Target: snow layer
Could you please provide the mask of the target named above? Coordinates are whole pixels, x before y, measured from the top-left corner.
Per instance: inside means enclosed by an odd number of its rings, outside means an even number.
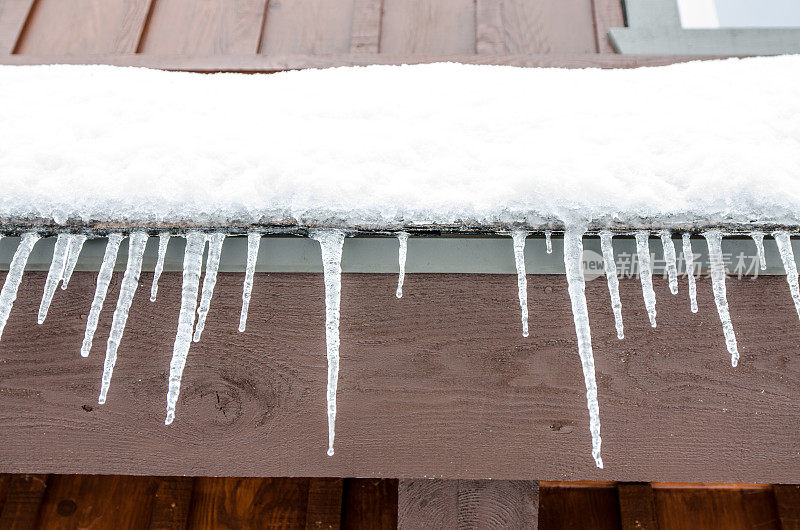
[[[36,216],[56,220],[217,223],[290,220],[324,226],[393,226],[418,223],[589,223],[595,227],[622,223],[643,226],[658,217],[661,227],[722,222],[800,224],[800,56],[698,62],[629,70],[566,70],[447,64],[341,68],[260,75],[184,73],[102,66],[0,66],[0,100],[15,103],[0,106],[0,218]]]

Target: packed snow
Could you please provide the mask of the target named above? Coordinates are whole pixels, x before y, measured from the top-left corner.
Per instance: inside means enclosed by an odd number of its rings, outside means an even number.
[[[637,69],[527,69],[503,66],[446,64],[360,67],[296,71],[265,75],[201,74],[103,66],[0,66],[0,100],[15,103],[0,106],[0,218],[40,218],[56,220],[198,223],[296,222],[307,225],[337,227],[464,223],[522,225],[582,223],[597,228],[608,226],[675,228],[725,223],[800,224],[800,150],[797,145],[800,84],[787,79],[787,72],[800,72],[800,55],[707,61]]]

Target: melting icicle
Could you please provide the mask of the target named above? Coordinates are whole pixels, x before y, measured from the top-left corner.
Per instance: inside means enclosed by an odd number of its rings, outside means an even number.
[[[789,234],[785,231],[774,231],[773,235],[778,247],[786,273],[786,277],[798,316],[800,319],[800,286],[798,280],[798,272],[792,248]]]
[[[619,291],[619,285],[616,266],[613,251],[612,239],[613,235],[609,230],[600,232],[601,245],[604,261],[605,272],[613,310],[618,339],[624,339],[624,330],[621,310],[622,306]]]
[[[331,457],[334,453],[334,445],[336,410],[336,398],[338,381],[339,361],[339,334],[342,249],[345,235],[344,231],[332,229],[314,230],[309,236],[319,242],[321,249],[324,274],[326,310],[326,342],[328,369],[327,394],[327,407],[329,434],[329,447],[327,453]]]
[[[682,239],[684,259],[686,263],[691,310],[694,314],[698,312],[698,308],[696,294],[696,284],[694,274],[694,264],[693,253],[691,243],[691,236],[687,233],[682,234]]]
[[[179,396],[182,375],[192,340],[192,333],[194,325],[203,255],[207,235],[199,232],[193,231],[187,234],[183,268],[183,276],[181,305],[177,330],[170,367],[170,372],[167,399],[167,410],[165,425],[171,424],[174,420],[176,404]]]
[[[399,249],[398,253],[399,265],[399,270],[398,283],[396,291],[396,298],[402,298],[402,289],[405,275],[407,251],[407,245],[409,234],[405,232],[398,232],[397,235],[399,242]]]
[[[66,290],[69,282],[77,264],[80,253],[87,238],[86,235],[80,234],[74,234],[70,236],[68,256],[64,270],[62,281],[61,289]]]
[[[731,356],[731,363],[734,368],[738,365],[739,355],[738,349],[733,327],[730,316],[726,294],[725,280],[726,272],[723,260],[721,247],[722,233],[716,229],[703,234],[706,239],[708,248],[711,278],[715,301],[723,328],[724,335],[727,349]]]
[[[198,342],[204,329],[206,319],[210,306],[217,277],[223,243],[226,237],[224,233],[215,233],[208,237],[209,243],[209,250],[207,258],[200,305],[198,309],[198,313],[197,322],[194,334],[193,341]]]
[[[677,266],[676,261],[676,253],[670,230],[661,230],[660,232],[666,269],[668,274],[669,289],[673,295],[678,294]]]
[[[19,244],[12,259],[4,284],[0,293],[0,337],[1,337],[11,311],[13,304],[16,299],[18,290],[28,258],[33,247],[40,237],[36,232],[27,232],[21,236]]]
[[[527,293],[527,284],[524,253],[525,241],[528,234],[525,230],[514,230],[512,233],[514,254],[518,283],[518,296],[521,309],[522,331],[523,337],[529,337],[528,320]]]
[[[129,311],[140,277],[143,255],[148,237],[144,231],[138,231],[130,234],[127,266],[123,278],[116,307],[113,315],[111,327],[108,339],[100,392],[98,400],[99,405],[105,403],[117,356],[117,351],[122,338]]]
[[[122,234],[116,233],[112,233],[108,235],[108,240],[103,260],[98,275],[96,289],[93,300],[87,320],[85,334],[80,353],[82,357],[87,357],[91,349],[94,335],[98,324],[100,313],[104,304],[116,261],[120,244],[123,238]]]
[[[42,325],[47,315],[50,305],[59,282],[62,280],[66,263],[67,254],[69,250],[70,234],[63,234],[58,235],[54,248],[54,254],[49,269],[45,284],[44,291],[40,304],[37,323]]]
[[[243,301],[238,330],[243,333],[246,328],[246,324],[249,307],[254,280],[254,273],[260,245],[261,234],[257,232],[250,232],[248,235],[248,247],[246,271],[243,289],[242,301]]]
[[[548,230],[549,231],[545,231],[545,235],[546,249],[547,254],[551,254],[552,252],[552,232]]]
[[[580,357],[585,381],[587,401],[590,418],[590,429],[592,440],[592,454],[598,468],[602,467],[599,407],[590,329],[587,304],[585,296],[585,285],[582,260],[583,247],[582,240],[584,230],[567,227],[564,237],[564,256],[569,293],[571,301]]]
[[[150,299],[151,303],[156,301],[158,288],[158,282],[163,271],[166,252],[170,237],[171,234],[163,233],[159,235],[159,242],[157,260],[154,271],[153,282],[152,282]]]
[[[649,246],[649,232],[645,230],[639,230],[635,235],[637,246],[637,253],[639,264],[639,273],[645,305],[647,311],[651,326],[656,328],[656,303],[655,294],[653,289],[652,278],[651,260]]]
[[[751,233],[751,237],[754,241],[756,246],[757,252],[759,258],[760,266],[761,270],[766,270],[766,261],[763,243],[764,233],[759,231],[755,231]]]

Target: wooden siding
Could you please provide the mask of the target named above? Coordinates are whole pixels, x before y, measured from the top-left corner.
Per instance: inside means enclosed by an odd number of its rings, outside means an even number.
[[[660,326],[650,329],[637,279],[620,280],[627,338],[617,340],[605,281],[588,281],[587,289],[598,378],[605,470],[596,469],[591,457],[585,394],[565,278],[558,275],[529,276],[530,338],[521,338],[515,275],[415,274],[407,277],[404,298],[396,300],[394,274],[344,274],[342,287],[341,360],[335,457],[326,457],[324,285],[320,274],[257,274],[246,333],[235,332],[241,304],[242,274],[220,274],[203,339],[191,347],[174,425],[163,426],[168,369],[177,322],[180,291],[180,273],[164,273],[156,304],[141,289],[134,300],[106,405],[96,405],[105,341],[122,275],[115,274],[90,358],[78,356],[97,274],[76,272],[68,291],[58,291],[44,326],[34,322],[46,273],[28,272],[0,343],[0,435],[2,472],[76,472],[181,475],[425,477],[564,480],[570,478],[631,481],[800,482],[797,428],[800,326],[783,276],[727,280],[730,308],[742,355],[738,369],[730,366],[708,278],[698,279],[699,314],[691,314],[685,289],[677,296],[670,295],[665,281],[656,281]],[[142,274],[142,285],[149,285],[151,273]]]

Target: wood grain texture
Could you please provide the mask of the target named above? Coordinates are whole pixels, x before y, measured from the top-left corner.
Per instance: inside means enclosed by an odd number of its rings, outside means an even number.
[[[13,53],[31,10],[35,0],[0,0],[0,57]]]
[[[342,510],[342,530],[360,530],[364,528],[376,530],[395,530],[397,527],[398,479],[362,479],[346,478],[344,482]]]
[[[622,530],[659,530],[658,523],[655,512],[655,505],[653,489],[649,483],[620,483],[617,487],[618,491],[620,511],[621,525]]]
[[[732,488],[720,489],[660,489],[654,489],[657,516],[660,530],[749,530],[753,529],[766,530],[781,530],[771,489],[736,489]]]
[[[539,530],[621,530],[617,489],[614,485],[598,486],[560,486],[556,487],[541,485],[540,493]]]
[[[351,30],[354,12],[354,0],[271,0],[269,4],[262,36],[261,53],[267,55],[305,54],[318,55],[348,53],[351,48]]]
[[[5,499],[0,516],[0,528],[7,530],[26,530],[35,528],[45,492],[48,486],[48,477],[44,475],[36,475],[24,474],[13,476],[8,480]]]
[[[183,530],[186,526],[189,513],[194,479],[190,477],[157,477],[156,482],[156,487],[152,504],[149,526],[150,530]]]
[[[800,530],[800,486],[796,485],[773,485],[773,492],[776,503],[777,511],[781,524],[782,530]]]
[[[258,50],[261,33],[265,7],[267,0],[157,0],[154,5],[146,31],[139,48],[142,53],[151,54],[204,55],[223,54],[255,54]]]
[[[383,6],[383,0],[354,0],[353,13],[352,31],[350,52],[354,54],[361,53],[377,54],[380,50],[380,41]]]
[[[343,490],[343,478],[310,478],[308,486],[308,497],[305,526],[306,530],[314,530],[318,529],[337,530],[341,527],[341,521]]]
[[[323,281],[317,274],[256,274],[247,333],[235,333],[241,304],[242,274],[220,274],[202,342],[192,344],[174,425],[163,426],[168,372],[178,314],[180,274],[164,273],[156,304],[140,291],[134,300],[106,405],[96,405],[105,342],[121,277],[115,274],[90,358],[78,355],[97,275],[76,272],[68,291],[58,291],[45,324],[37,327],[35,320],[46,273],[26,273],[0,345],[0,472],[69,472],[265,476],[441,476],[446,478],[647,480],[709,482],[794,482],[800,480],[799,438],[795,428],[800,360],[795,354],[800,328],[784,277],[727,280],[730,309],[742,356],[738,369],[730,367],[708,279],[698,279],[699,314],[690,313],[684,284],[678,297],[669,294],[666,281],[657,280],[659,328],[649,328],[638,280],[620,280],[627,339],[617,340],[605,281],[587,283],[598,382],[605,470],[596,469],[591,458],[585,392],[564,276],[529,276],[530,338],[521,337],[514,275],[416,274],[407,277],[407,294],[396,300],[394,275],[344,274],[342,292],[341,356],[335,457],[325,456],[327,432],[324,393],[326,378]],[[152,275],[144,273],[141,282],[148,286]]]
[[[525,0],[478,0],[476,6],[477,54],[505,53],[516,54],[560,53],[591,53],[596,51],[595,34],[591,0],[540,0],[532,2]]]
[[[119,54],[128,54],[136,52],[152,0],[38,0],[33,10],[16,47],[16,53],[23,54],[89,55],[110,53]]]
[[[447,54],[471,54],[476,52],[475,0],[385,0],[384,5],[380,48],[382,52],[390,54],[414,55]]]
[[[608,36],[609,28],[625,27],[625,23],[622,2],[622,0],[592,0],[592,10],[594,19],[594,23],[596,43],[598,53],[605,54],[616,53]]]

